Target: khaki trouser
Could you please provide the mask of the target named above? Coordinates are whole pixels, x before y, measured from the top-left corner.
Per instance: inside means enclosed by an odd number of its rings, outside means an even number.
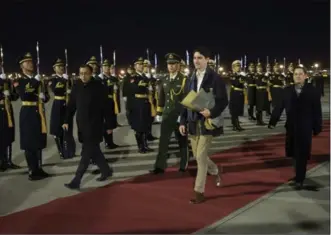
[[[200,135],[200,129],[198,125],[197,130],[197,135],[191,136],[189,137],[191,142],[192,150],[194,156],[197,162],[197,175],[196,177],[194,190],[197,192],[204,193],[207,174],[207,172],[212,175],[217,175],[219,172],[217,165],[209,158],[208,154],[208,150],[210,147],[212,142],[212,138],[214,138],[210,135]]]

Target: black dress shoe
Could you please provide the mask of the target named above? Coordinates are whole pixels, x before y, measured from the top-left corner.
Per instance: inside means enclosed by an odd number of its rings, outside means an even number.
[[[100,169],[95,169],[97,170],[93,170],[92,173],[93,175],[97,175],[101,173]]]
[[[81,186],[77,183],[71,182],[67,184],[65,184],[63,185],[69,189],[76,190],[74,189],[79,189],[80,187]]]
[[[46,173],[43,169],[39,169],[37,173],[38,174],[42,177],[45,178],[50,177],[50,174]]]
[[[164,172],[164,170],[159,168],[155,168],[155,169],[150,171],[150,173],[157,175],[158,174],[163,174]]]
[[[20,169],[21,167],[11,162],[8,163],[8,168],[13,169]]]
[[[188,170],[180,168],[179,169],[178,171],[182,173],[184,173]]]
[[[296,183],[294,187],[295,189],[295,190],[299,191],[303,189],[303,183]]]
[[[101,182],[102,182],[107,180],[110,176],[111,175],[102,175],[95,180]]]
[[[28,179],[31,181],[35,181],[44,179],[45,177],[42,176],[38,173],[40,172],[32,172],[34,173],[30,173]]]
[[[109,143],[111,144],[106,144],[105,147],[107,149],[115,149],[119,147],[119,145],[117,145],[114,143]]]
[[[8,166],[6,162],[2,162],[0,165],[0,172],[3,172],[7,170],[8,168]]]

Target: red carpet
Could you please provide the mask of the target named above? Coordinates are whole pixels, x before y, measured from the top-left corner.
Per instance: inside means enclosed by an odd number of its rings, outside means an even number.
[[[218,189],[214,187],[212,177],[208,178],[206,193],[207,201],[203,204],[191,206],[188,202],[192,194],[192,186],[194,179],[189,174],[185,177],[179,175],[174,168],[162,176],[154,176],[148,175],[137,177],[131,180],[114,184],[106,187],[83,193],[70,197],[58,199],[46,204],[0,218],[0,233],[53,233],[79,233],[83,234],[92,233],[120,233],[124,234],[133,233],[192,233],[224,217],[262,196],[293,177],[293,169],[287,165],[289,161],[284,157],[284,138],[280,136],[275,136],[265,140],[251,142],[244,145],[218,154],[213,157],[219,164],[223,165],[226,172],[223,177],[224,187]],[[329,160],[329,121],[324,124],[324,129],[320,136],[313,138],[313,155],[309,168],[321,161]],[[248,169],[261,168],[258,170],[250,170]]]

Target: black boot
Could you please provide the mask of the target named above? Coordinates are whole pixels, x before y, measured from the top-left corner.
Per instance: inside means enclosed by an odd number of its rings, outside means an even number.
[[[42,150],[40,150],[36,153],[38,153],[38,172],[41,177],[46,178],[50,176],[49,174],[45,172],[42,168]]]
[[[238,118],[237,117],[235,123],[236,129],[237,131],[241,131],[246,130],[240,126],[240,123]]]
[[[4,153],[2,159],[0,159],[0,172],[3,172],[7,170],[8,168],[7,162],[6,162],[4,157],[5,157]]]
[[[142,140],[142,134],[137,132],[135,135],[136,141],[137,141],[138,151],[140,153],[145,153],[148,151],[144,148]]]
[[[148,132],[147,134],[147,138],[146,136],[147,141],[152,141],[157,140],[157,138],[153,136],[151,132]]]
[[[7,147],[5,155],[5,160],[7,163],[8,168],[13,169],[20,169],[21,167],[17,165],[12,162],[12,146],[11,144]]]
[[[146,151],[150,152],[154,151],[152,149],[148,147],[148,140],[147,136],[149,136],[145,133],[143,133],[141,139],[142,137],[142,142],[144,147],[146,150]]]
[[[266,125],[267,124],[263,122],[263,116],[261,111],[260,111],[256,113],[257,119],[257,125],[262,126]]]
[[[254,117],[253,112],[254,114],[253,110],[253,106],[249,106],[248,111],[249,116],[249,120],[251,120],[256,121],[256,117]]]
[[[231,122],[233,129],[233,131],[237,131],[236,124],[236,118],[232,116],[231,117]]]
[[[25,156],[29,171],[29,180],[32,181],[40,180],[44,178],[40,173],[38,169],[39,162],[38,161],[38,155],[37,151],[31,151],[25,150]]]
[[[105,141],[105,148],[108,149],[114,149],[118,147],[120,147],[114,143],[113,140],[113,136],[112,132],[111,134],[107,134],[107,132],[104,137]]]
[[[63,150],[63,142],[61,138],[56,136],[54,136],[54,138],[58,151],[59,154],[61,159],[64,159]]]

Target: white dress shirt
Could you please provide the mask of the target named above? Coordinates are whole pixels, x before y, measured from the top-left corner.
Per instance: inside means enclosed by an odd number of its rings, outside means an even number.
[[[196,71],[197,83],[197,91],[199,91],[201,86],[201,84],[203,80],[206,70],[202,71],[203,72],[199,71]]]

